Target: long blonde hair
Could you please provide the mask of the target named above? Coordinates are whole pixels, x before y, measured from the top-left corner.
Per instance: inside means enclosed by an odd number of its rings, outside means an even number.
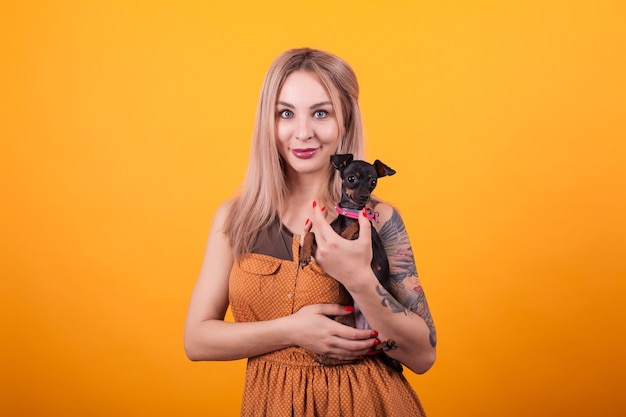
[[[250,157],[247,171],[240,194],[233,202],[224,230],[232,246],[235,258],[251,251],[260,232],[278,219],[283,208],[286,187],[284,162],[277,149],[275,133],[276,101],[286,77],[295,71],[310,71],[317,75],[326,89],[335,109],[342,109],[337,114],[340,139],[336,153],[352,153],[356,159],[362,159],[364,145],[362,119],[358,103],[359,87],[355,73],[347,63],[333,54],[309,48],[287,50],[276,58],[265,76],[259,100],[254,128]],[[341,184],[337,171],[333,169],[329,160],[326,187],[320,191],[320,201],[329,202],[339,201],[341,194]]]

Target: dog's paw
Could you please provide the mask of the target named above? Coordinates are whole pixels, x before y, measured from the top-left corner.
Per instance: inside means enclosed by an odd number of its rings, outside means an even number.
[[[304,248],[300,248],[299,259],[299,264],[301,268],[303,268],[308,265],[311,261],[311,259],[310,250],[308,254],[302,249]]]

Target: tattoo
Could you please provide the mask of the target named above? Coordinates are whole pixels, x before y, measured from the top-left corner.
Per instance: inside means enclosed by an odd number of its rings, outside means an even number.
[[[395,294],[395,298],[391,295],[378,287],[376,289],[379,295],[383,297],[382,304],[391,308],[393,312],[408,314],[412,312],[418,314],[425,322],[429,330],[430,344],[435,348],[437,340],[434,322],[423,289],[420,284],[410,241],[404,224],[398,212],[394,209],[391,218],[383,224],[379,233],[389,259],[391,284]]]
[[[391,309],[393,313],[403,313],[408,316],[408,310],[401,304],[390,294],[381,286],[377,285],[375,289],[378,294],[382,297],[382,305]]]
[[[389,340],[382,342],[382,350],[385,352],[399,348],[393,339],[389,339]]]
[[[425,322],[429,329],[429,337],[431,346],[435,347],[437,340],[436,335],[436,331],[430,310],[425,296],[424,291],[421,285],[417,285],[417,286],[413,288],[413,292],[417,294],[417,298],[413,302],[408,308],[412,311],[416,312]]]
[[[379,235],[384,245],[387,255],[390,260],[390,277],[393,282],[400,282],[408,277],[417,276],[417,272],[411,246],[405,226],[398,212],[394,209],[391,217],[381,228]]]

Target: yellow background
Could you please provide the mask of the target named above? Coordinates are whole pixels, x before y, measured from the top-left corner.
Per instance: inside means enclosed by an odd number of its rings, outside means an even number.
[[[425,376],[407,374],[430,416],[617,416],[626,414],[624,357],[626,213],[626,1],[363,1],[330,2],[90,1],[1,2],[0,9],[0,199],[0,366],[2,415],[12,416],[237,416],[246,362],[190,363],[183,354],[182,333],[188,299],[198,271],[212,215],[218,204],[233,193],[244,174],[259,88],[267,67],[278,53],[290,47],[309,46],[330,50],[350,61],[360,79],[370,159],[379,158],[399,172],[380,183],[379,195],[397,204],[404,216],[439,333],[439,360]]]

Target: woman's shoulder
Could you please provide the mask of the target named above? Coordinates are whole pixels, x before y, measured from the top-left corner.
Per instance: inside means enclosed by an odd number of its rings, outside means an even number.
[[[221,203],[218,207],[216,211],[216,213],[218,213],[229,214],[233,207],[236,203],[238,198],[234,197],[226,200]]]
[[[237,199],[235,198],[231,198],[226,200],[219,205],[216,210],[214,214],[213,221],[214,224],[223,226],[227,221],[236,203]]]

